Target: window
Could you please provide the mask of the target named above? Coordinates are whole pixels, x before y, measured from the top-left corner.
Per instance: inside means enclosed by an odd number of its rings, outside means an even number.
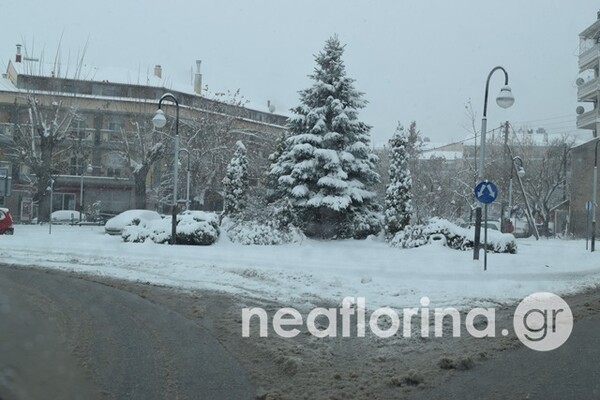
[[[121,177],[121,169],[119,168],[114,168],[108,167],[107,170],[107,176],[110,177],[117,177],[115,178]]]
[[[75,195],[71,193],[53,193],[53,211],[64,210],[75,210]]]
[[[86,132],[87,125],[85,121],[86,120],[74,120],[72,123],[72,129],[71,133],[73,138],[83,140],[88,139]]]
[[[108,123],[108,130],[115,131],[119,131],[123,128],[124,124],[122,119],[112,118]]]
[[[117,153],[108,153],[105,158],[106,172],[106,176],[113,177],[121,177],[122,173],[122,170],[125,165],[125,160],[121,154]]]
[[[73,154],[70,159],[70,175],[81,175],[83,170],[84,160],[84,158],[75,154]]]

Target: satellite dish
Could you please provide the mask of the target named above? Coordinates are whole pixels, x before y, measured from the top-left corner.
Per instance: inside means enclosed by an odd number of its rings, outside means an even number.
[[[584,79],[580,77],[578,78],[577,78],[575,82],[577,86],[579,86],[583,85],[585,81],[584,80]]]
[[[576,109],[577,116],[578,115],[582,115],[585,111],[584,107],[582,106],[578,106]]]

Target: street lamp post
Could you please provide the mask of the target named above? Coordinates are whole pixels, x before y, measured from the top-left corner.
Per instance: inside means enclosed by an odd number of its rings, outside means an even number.
[[[84,172],[83,168],[80,177],[80,187],[79,208],[79,221],[81,224],[82,220],[82,215],[84,211],[84,203],[83,199],[84,191]],[[89,174],[93,172],[93,168],[91,164],[88,164],[86,170]]]
[[[525,169],[524,171],[522,159],[518,156],[514,156],[516,157],[512,157],[512,163],[509,184],[509,196],[508,200],[509,214],[509,219],[512,212],[513,204],[512,198],[513,188],[513,172],[516,168],[515,161],[519,160],[520,164],[520,165],[517,171],[517,175],[522,178],[525,174]]]
[[[595,252],[596,219],[597,199],[597,191],[598,169],[598,145],[600,144],[600,140],[595,142],[595,148],[594,168],[593,173],[593,195],[591,207],[592,213],[592,223],[591,246],[591,252]]]
[[[513,165],[513,169],[517,171],[517,176],[526,207],[526,214],[528,221],[529,226],[532,227],[535,238],[539,241],[539,233],[536,226],[531,209],[524,187],[522,179],[525,175],[525,171],[523,167],[523,163],[522,159],[518,156],[512,157],[512,151],[511,153],[512,161]],[[515,161],[520,161],[520,165],[518,171]],[[509,197],[512,193],[512,187],[509,190]],[[512,169],[511,171],[511,185],[512,183]],[[515,227],[516,225],[516,217],[515,219]]]
[[[174,140],[174,156],[173,179],[172,219],[171,240],[172,245],[176,244],[177,214],[177,204],[178,182],[178,167],[179,145],[179,135],[178,131],[179,119],[179,104],[175,96],[170,93],[166,93],[159,99],[158,108],[152,120],[153,123],[156,128],[163,128],[166,124],[166,119],[161,108],[163,101],[167,99],[175,103],[176,109],[175,135]]]
[[[186,149],[181,149],[178,151],[183,152],[185,152],[187,157],[186,172],[186,196],[185,207],[186,211],[189,210],[190,200],[190,172],[191,174],[190,165],[190,152]]]
[[[478,174],[479,181],[483,181],[485,174],[486,137],[487,123],[487,104],[489,89],[489,83],[491,77],[495,71],[500,70],[505,74],[505,82],[496,100],[497,104],[502,108],[507,108],[513,105],[514,99],[510,88],[508,85],[509,79],[508,74],[504,68],[500,66],[497,66],[490,71],[486,81],[482,121],[481,126],[480,152]],[[482,214],[481,204],[478,202],[476,209],[475,235],[474,242],[474,250],[473,259],[478,261],[479,257],[481,232]],[[487,231],[487,222],[485,228]]]

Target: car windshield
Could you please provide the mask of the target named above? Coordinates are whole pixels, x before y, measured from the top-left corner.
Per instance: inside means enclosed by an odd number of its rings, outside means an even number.
[[[600,8],[597,1],[324,1],[127,1],[5,0],[1,6],[0,73],[0,400],[75,399],[273,399],[600,399],[597,324],[600,320],[600,257],[598,253],[598,159],[600,115]]]

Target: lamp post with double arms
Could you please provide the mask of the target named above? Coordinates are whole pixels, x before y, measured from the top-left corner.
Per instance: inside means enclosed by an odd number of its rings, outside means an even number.
[[[513,205],[512,197],[513,191],[513,172],[517,167],[515,163],[517,160],[520,162],[520,166],[518,167],[517,174],[518,176],[522,177],[525,175],[525,171],[523,165],[522,159],[518,156],[514,156],[512,159],[511,171],[510,175],[509,186],[509,196],[508,200],[509,214],[509,218],[512,213]]]
[[[526,215],[530,229],[532,230],[536,240],[539,240],[539,233],[537,229],[531,208],[523,183],[523,179],[522,179],[525,175],[525,171],[523,165],[523,161],[520,156],[516,156],[512,157],[512,153],[511,151],[512,164],[513,170],[517,171],[517,177],[518,181],[526,207]],[[510,202],[512,202],[512,169],[511,171],[511,176],[509,192]],[[517,169],[516,161],[519,161],[519,168]]]
[[[483,181],[485,176],[486,137],[487,123],[487,104],[490,79],[495,71],[500,70],[505,74],[505,82],[496,100],[497,104],[503,108],[507,108],[513,105],[514,99],[511,89],[508,85],[509,79],[508,74],[504,68],[499,65],[491,70],[487,78],[485,89],[483,112],[481,127],[480,154],[479,160],[478,175],[479,181]],[[476,214],[474,246],[473,260],[478,260],[479,256],[482,219],[482,211],[481,204],[477,203]]]
[[[174,95],[170,93],[166,93],[159,99],[158,108],[152,120],[153,123],[156,128],[163,128],[166,124],[166,119],[161,107],[164,100],[170,100],[175,104],[176,108],[175,134],[174,141],[174,156],[173,179],[172,217],[171,239],[170,244],[176,244],[177,216],[177,204],[178,182],[178,168],[179,146],[179,135],[178,131],[179,121],[179,105],[178,101]]]

